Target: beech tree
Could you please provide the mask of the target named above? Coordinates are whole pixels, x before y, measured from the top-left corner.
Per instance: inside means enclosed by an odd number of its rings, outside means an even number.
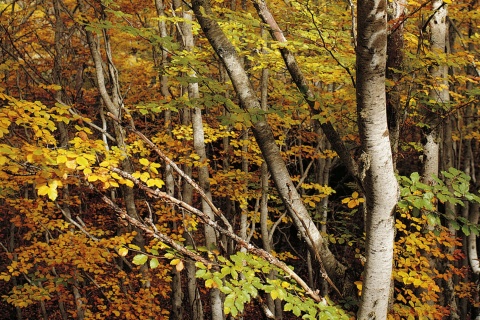
[[[387,122],[385,84],[385,76],[387,40],[387,10],[386,1],[380,0],[358,2],[357,63],[357,84],[356,88],[358,123],[363,152],[360,158],[360,176],[366,199],[366,259],[362,295],[358,319],[386,319],[388,310],[388,299],[390,295],[391,275],[393,260],[395,206],[398,200],[399,192],[397,181],[395,177]]]
[[[475,318],[478,314],[478,254],[477,250],[479,189],[478,76],[478,1],[469,1],[302,1],[158,1],[152,2],[56,0],[52,2],[0,1],[0,273],[1,319],[225,319],[281,318],[334,319]]]

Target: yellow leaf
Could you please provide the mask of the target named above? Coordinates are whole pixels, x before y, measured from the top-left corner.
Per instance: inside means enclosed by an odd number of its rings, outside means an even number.
[[[145,182],[150,178],[150,174],[147,172],[145,172],[141,174],[140,179],[141,181]]]
[[[49,187],[47,185],[43,185],[38,188],[38,195],[42,196],[47,194],[49,190]]]
[[[67,168],[71,169],[75,169],[76,168],[76,164],[75,160],[70,160],[72,161],[67,161],[65,164]]]
[[[157,186],[159,188],[160,188],[164,185],[164,181],[160,179],[154,178],[156,179],[148,179],[146,182],[146,183],[148,187]]]
[[[56,199],[58,195],[56,187],[54,188],[50,188],[48,192],[48,197],[51,199],[49,200],[55,201],[55,199]]]
[[[184,269],[184,266],[183,261],[180,260],[178,264],[175,266],[177,271],[180,272]]]
[[[133,173],[132,172],[132,176],[137,179],[139,179],[141,175],[141,173],[137,171]]]
[[[118,250],[118,254],[121,256],[125,257],[128,253],[128,249],[124,247],[122,247]]]
[[[155,166],[150,165],[150,167],[149,167],[151,171],[155,173],[156,174],[158,174],[158,171]]]
[[[93,182],[98,180],[100,178],[96,175],[92,175],[88,176],[87,180],[90,182]]]
[[[41,195],[48,195],[49,199],[53,201],[58,197],[57,188],[62,183],[56,180],[54,180],[49,183],[49,186],[45,185],[40,186],[38,189],[38,194]]]
[[[357,199],[359,195],[358,192],[354,191],[356,192],[353,192],[352,197],[353,199]]]
[[[212,288],[215,284],[213,280],[214,279],[207,279],[205,282],[205,287],[208,288]]]
[[[113,172],[111,174],[112,178],[119,180],[123,179],[117,174],[118,173]]]
[[[348,205],[347,203],[348,208],[354,208],[358,205],[358,201],[354,200],[356,199],[351,199],[348,203]]]
[[[88,160],[81,156],[76,158],[76,163],[82,166],[87,167],[89,166]]]
[[[270,293],[272,299],[275,300],[278,296],[278,291],[276,290],[272,290]]]
[[[59,155],[56,160],[57,162],[57,164],[59,164],[67,162],[68,159],[67,158],[65,155]]]
[[[141,164],[145,166],[148,166],[150,162],[148,162],[150,161],[144,158],[142,158],[139,160],[140,164]]]

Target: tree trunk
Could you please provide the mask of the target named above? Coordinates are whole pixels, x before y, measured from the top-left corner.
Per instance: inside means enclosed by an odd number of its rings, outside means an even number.
[[[270,127],[261,111],[260,104],[239,57],[234,47],[228,40],[216,21],[211,18],[211,12],[208,2],[204,0],[192,0],[192,7],[202,29],[210,43],[222,61],[232,82],[242,107],[246,109],[251,116],[252,130],[274,181],[277,189],[303,239],[315,256],[320,257],[320,261],[329,277],[339,286],[345,279],[345,267],[334,257],[310,216],[299,195],[292,181]]]
[[[360,173],[365,192],[367,212],[366,223],[366,262],[364,271],[362,297],[357,319],[386,319],[388,310],[388,299],[390,295],[391,276],[393,263],[394,229],[394,212],[398,194],[398,185],[395,177],[387,125],[385,83],[386,50],[387,40],[386,0],[360,0],[358,4],[357,87],[357,107],[358,123],[363,152],[361,156]]]
[[[210,190],[208,163],[204,139],[204,134],[202,118],[202,110],[198,107],[194,107],[192,114],[193,142],[195,151],[198,155],[200,164],[198,168],[198,176],[199,184],[210,200],[212,198]],[[213,287],[210,291],[211,315],[213,320],[224,320],[223,305],[219,289]],[[217,237],[215,231],[212,227],[205,225],[204,229],[206,246],[210,250],[217,248]],[[194,43],[191,23],[186,22],[183,29],[186,50],[193,51]],[[199,99],[199,93],[198,82],[188,84],[188,92],[189,98],[195,105],[195,100]],[[202,210],[211,220],[215,220],[215,216],[211,208],[206,201],[202,199]],[[186,21],[193,20],[189,12],[185,11],[183,16]],[[196,77],[195,71],[191,71],[190,77]]]

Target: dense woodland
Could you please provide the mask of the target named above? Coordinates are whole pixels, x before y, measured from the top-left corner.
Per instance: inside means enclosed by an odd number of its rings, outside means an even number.
[[[0,319],[214,319],[480,319],[478,240],[479,233],[480,187],[480,4],[478,0],[268,0],[0,0]]]

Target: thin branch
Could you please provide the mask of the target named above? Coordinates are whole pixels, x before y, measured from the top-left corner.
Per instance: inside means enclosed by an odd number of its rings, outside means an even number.
[[[419,6],[418,8],[413,11],[408,15],[403,18],[402,20],[397,23],[395,28],[391,30],[389,34],[392,34],[398,30],[402,24],[403,24],[411,17],[431,2],[434,0],[429,0]]]
[[[323,46],[323,47],[328,53],[335,61],[337,64],[347,72],[351,80],[353,86],[355,89],[355,81],[354,76],[351,72],[349,68],[341,63],[339,59],[333,54],[332,50],[328,49],[327,46],[326,42],[323,36],[323,34],[318,25],[315,18],[315,14],[312,11],[309,5],[309,1],[307,1],[306,5],[306,9],[309,14],[310,14],[311,18],[311,20],[322,42]],[[355,49],[356,49],[356,45],[354,44]]]
[[[183,172],[183,170],[178,167],[175,162],[174,162],[169,158],[149,139],[138,130],[131,126],[126,126],[126,130],[127,129],[132,132],[136,135],[148,145],[169,165],[184,179],[197,191],[205,202],[210,206],[212,210],[222,221],[228,229],[229,231],[233,232],[233,228],[229,222],[222,213],[213,203],[207,196],[204,191],[193,179]],[[121,121],[113,115],[110,111],[107,115],[119,123]]]
[[[215,229],[220,233],[235,241],[238,245],[244,248],[249,252],[263,258],[273,265],[279,268],[299,284],[311,298],[318,302],[324,302],[326,301],[322,298],[305,283],[301,277],[299,276],[284,263],[269,253],[262,249],[256,247],[232,232],[223,228],[215,221],[214,221],[207,215],[201,211],[159,190],[154,190],[145,185],[140,179],[136,179],[131,175],[117,168],[111,168],[112,171],[133,182],[142,190],[152,197],[163,199],[178,205],[187,210],[195,214],[206,224]],[[155,232],[145,226],[134,218],[128,216],[125,210],[118,207],[106,196],[102,195],[102,199],[113,208],[119,214],[121,218],[126,220],[135,226],[143,230],[148,234],[162,240],[170,245],[175,249],[180,248],[177,250],[186,255],[193,255],[198,256],[159,232]],[[213,262],[207,262],[209,265]]]
[[[156,232],[150,229],[138,220],[128,215],[126,211],[115,204],[112,200],[101,193],[91,184],[89,183],[87,184],[90,189],[99,193],[103,201],[108,205],[119,215],[121,219],[125,220],[132,225],[142,230],[147,234],[162,242],[167,244],[180,253],[196,261],[202,262],[206,265],[212,265],[212,261],[208,260],[197,254],[187,249],[166,235],[160,232],[156,231]],[[156,191],[151,190],[153,195]],[[126,174],[125,172],[118,170],[120,172]]]
[[[75,226],[83,233],[91,239],[95,241],[99,241],[99,239],[93,236],[78,223],[71,218],[70,214],[68,214],[56,201],[55,203],[57,207],[62,213],[64,217],[65,217],[67,221]]]

